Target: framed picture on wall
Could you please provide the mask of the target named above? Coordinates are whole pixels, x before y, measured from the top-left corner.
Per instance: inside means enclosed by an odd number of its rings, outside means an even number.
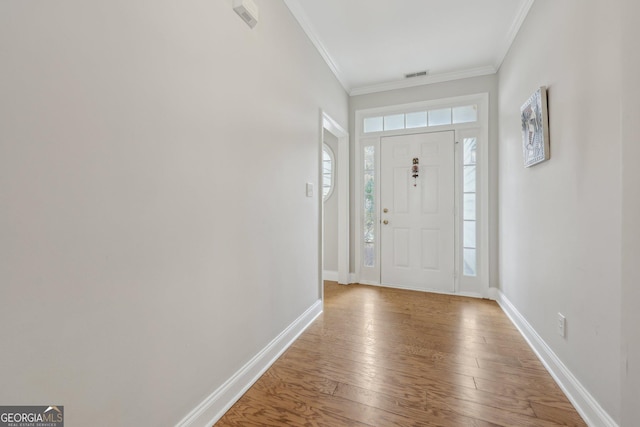
[[[529,167],[549,159],[550,153],[547,102],[546,86],[542,86],[535,92],[531,96],[524,104],[521,108],[521,113],[523,144],[524,166]]]

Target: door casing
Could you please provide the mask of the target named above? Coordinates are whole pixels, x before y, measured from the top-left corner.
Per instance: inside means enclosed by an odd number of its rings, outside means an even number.
[[[378,158],[381,138],[386,136],[445,131],[455,131],[456,149],[456,224],[455,229],[456,261],[454,294],[495,299],[495,289],[490,287],[489,270],[496,271],[497,257],[493,257],[495,250],[490,245],[490,224],[495,224],[497,220],[497,211],[489,212],[489,206],[495,206],[496,196],[489,193],[489,97],[488,92],[470,95],[364,109],[355,111],[355,138],[353,215],[354,263],[355,273],[352,281],[364,284],[380,285],[380,257],[379,244],[376,245],[375,265],[371,267],[364,266],[363,203],[363,149],[367,146],[375,146],[376,156],[376,177],[380,174]],[[478,194],[478,271],[476,276],[470,277],[461,274],[462,240],[460,230],[461,226],[462,174],[462,157],[459,141],[469,137],[476,137],[478,141],[478,174],[477,178]],[[474,123],[439,126],[435,128],[409,129],[369,133],[363,132],[363,120],[367,117],[380,116],[439,108],[467,105],[471,103],[478,105],[478,120]],[[492,242],[496,242],[495,232],[491,232]],[[380,195],[378,191],[375,198],[379,202]],[[379,226],[376,230],[376,236],[380,235]]]

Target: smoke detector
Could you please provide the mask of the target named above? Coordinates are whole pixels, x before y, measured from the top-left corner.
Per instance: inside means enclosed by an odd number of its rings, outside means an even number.
[[[233,9],[243,20],[251,28],[255,27],[258,21],[259,13],[257,5],[251,0],[234,0]]]

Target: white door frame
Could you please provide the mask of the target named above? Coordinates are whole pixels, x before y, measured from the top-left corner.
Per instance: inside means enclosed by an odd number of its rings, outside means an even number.
[[[478,234],[479,244],[478,274],[474,277],[463,277],[459,263],[456,268],[457,277],[454,294],[491,298],[489,278],[490,255],[489,240],[489,224],[491,220],[489,213],[489,96],[487,92],[456,97],[437,99],[398,105],[392,105],[359,110],[355,111],[355,163],[354,167],[355,189],[354,195],[355,201],[355,228],[356,238],[354,243],[355,255],[355,276],[353,280],[358,283],[380,285],[379,248],[380,225],[377,217],[375,250],[376,262],[375,267],[364,267],[363,236],[363,146],[376,146],[376,158],[379,154],[380,138],[386,136],[452,130],[456,132],[456,141],[463,139],[469,130],[475,129],[480,139],[479,156],[478,188],[479,218],[478,225],[480,229]],[[459,106],[474,103],[479,106],[478,122],[472,123],[364,133],[363,118],[449,107]],[[461,255],[461,234],[459,228],[460,217],[458,217],[456,227],[456,259]],[[376,184],[376,204],[380,201],[379,185]],[[457,174],[456,190],[460,195],[461,184]],[[376,162],[375,176],[379,177],[380,172],[378,159]],[[461,155],[456,154],[456,168]],[[457,205],[457,214],[460,214],[460,205]],[[459,144],[456,152],[459,153]]]
[[[322,152],[324,140],[324,132],[328,131],[338,139],[337,168],[337,179],[334,184],[334,192],[337,192],[338,202],[338,284],[349,284],[349,178],[349,137],[348,132],[327,114],[321,110],[321,128],[319,144],[319,173],[318,182],[322,184]],[[323,232],[324,213],[321,186],[319,184],[318,191],[320,214],[320,230],[319,255],[320,259],[319,268],[321,295],[323,295],[323,282],[322,278],[323,270],[324,237]]]

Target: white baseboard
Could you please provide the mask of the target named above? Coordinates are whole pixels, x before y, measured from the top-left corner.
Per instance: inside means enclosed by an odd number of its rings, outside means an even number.
[[[339,274],[337,271],[323,270],[323,280],[335,281],[338,282],[339,280]],[[355,273],[349,273],[348,278],[348,284],[357,283],[358,283]]]
[[[447,292],[440,292],[440,293],[458,296],[480,299],[484,298],[482,294],[477,292],[458,291],[460,292],[453,292],[455,293]]]
[[[379,281],[361,280],[357,280],[352,283],[357,283],[363,285],[380,286],[380,285]]]
[[[564,364],[522,315],[500,290],[497,290],[497,301],[503,310],[520,332],[554,379],[583,418],[590,427],[618,427],[617,423],[610,416]]]
[[[323,280],[334,281],[338,281],[338,273],[337,271],[323,270]]]
[[[322,312],[322,301],[318,300],[237,372],[181,420],[175,427],[212,427],[224,414],[260,377],[295,340]]]
[[[375,286],[394,289],[408,290],[413,291],[432,293],[447,295],[459,296],[475,298],[481,299],[483,296],[482,294],[474,292],[450,292],[442,291],[431,289],[426,289],[415,287],[382,284],[378,281],[361,280],[353,283],[358,283],[364,285]]]

